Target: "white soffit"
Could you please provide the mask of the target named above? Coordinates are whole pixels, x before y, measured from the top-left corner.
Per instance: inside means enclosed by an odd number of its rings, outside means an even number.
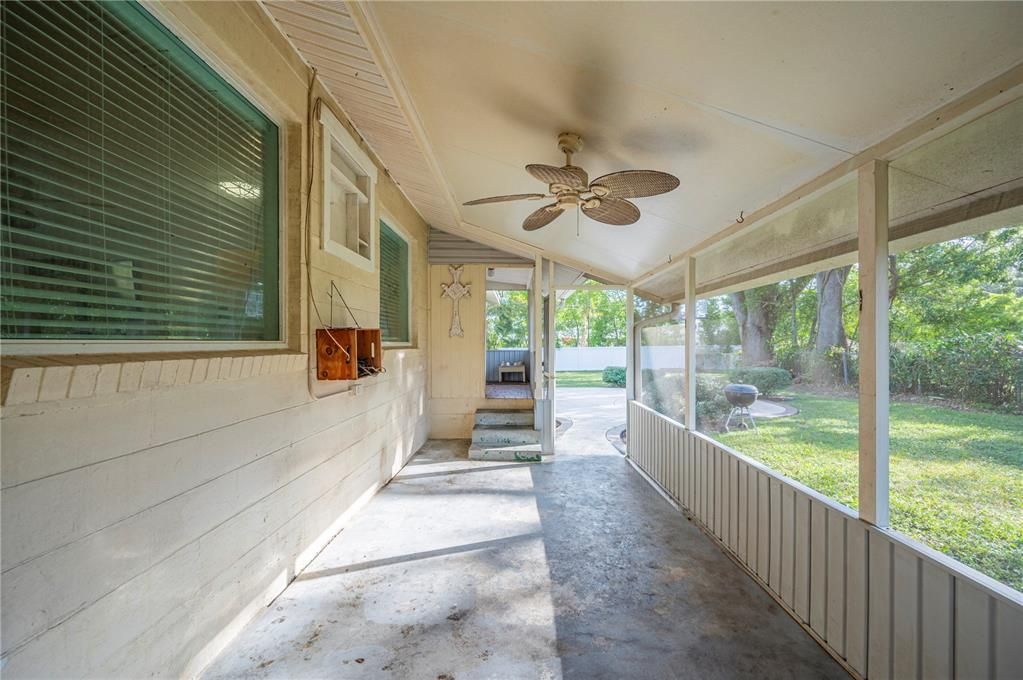
[[[637,200],[644,217],[631,227],[610,227],[582,218],[578,233],[573,213],[534,233],[522,232],[521,221],[537,204],[526,202],[460,208],[462,220],[543,249],[557,260],[560,255],[634,279],[728,225],[740,213],[761,207],[945,103],[1023,61],[1018,27],[1023,24],[1023,3],[645,3],[375,2],[371,10],[417,113],[442,174],[458,203],[484,196],[544,189],[521,169],[528,162],[561,164],[555,137],[562,131],[580,132],[586,144],[574,161],[594,176],[623,168],[661,169],[680,176],[682,187],[665,196]]]
[[[316,69],[320,80],[337,100],[354,125],[386,167],[392,177],[425,220],[431,225],[452,228],[457,219],[443,198],[445,189],[430,171],[427,159],[415,138],[412,129],[344,2],[318,0],[309,2],[264,0],[264,5],[305,60]]]

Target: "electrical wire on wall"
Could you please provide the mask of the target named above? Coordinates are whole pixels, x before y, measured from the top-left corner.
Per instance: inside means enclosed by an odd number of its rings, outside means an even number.
[[[347,360],[351,361],[351,355],[331,333],[332,328],[325,323],[319,309],[313,293],[312,282],[312,251],[311,216],[312,192],[315,173],[315,153],[314,131],[316,122],[319,117],[323,101],[321,97],[314,97],[317,69],[311,66],[311,75],[308,88],[307,99],[307,184],[306,188],[304,224],[305,232],[305,248],[307,287],[309,298],[317,318],[321,327],[325,329],[328,337],[344,354]],[[332,289],[336,289],[335,283],[331,281]]]
[[[334,280],[330,281],[330,323],[325,323],[313,293],[312,282],[312,243],[311,220],[312,192],[315,174],[315,153],[314,130],[323,105],[323,98],[314,96],[317,76],[317,70],[312,66],[307,97],[307,171],[308,175],[306,189],[304,226],[306,234],[305,247],[307,286],[308,295],[319,324],[326,332],[327,336],[345,356],[349,362],[352,358],[351,353],[333,336],[333,299],[335,291],[341,300],[356,328],[362,328]],[[375,368],[365,359],[356,358],[359,377],[366,377],[386,372],[385,368]]]

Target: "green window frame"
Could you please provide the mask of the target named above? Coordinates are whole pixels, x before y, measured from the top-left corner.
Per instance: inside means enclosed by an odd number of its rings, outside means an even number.
[[[20,346],[27,350],[58,340],[130,348],[132,342],[151,348],[154,340],[166,345],[279,343],[282,337],[280,302],[280,149],[279,126],[137,2],[44,3],[11,1],[0,3],[2,98],[0,266],[0,330],[7,351]]]
[[[408,239],[381,219],[380,223],[380,328],[383,342],[398,344],[407,344],[411,342],[410,271],[410,249]]]

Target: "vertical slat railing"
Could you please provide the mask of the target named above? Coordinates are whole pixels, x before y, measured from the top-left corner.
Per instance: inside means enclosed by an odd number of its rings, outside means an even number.
[[[892,678],[961,679],[970,678],[1023,679],[1023,595],[927,547],[891,531],[862,522],[849,509],[668,418],[633,400],[629,405],[628,454],[631,462],[740,562],[805,627],[855,674],[871,680]]]

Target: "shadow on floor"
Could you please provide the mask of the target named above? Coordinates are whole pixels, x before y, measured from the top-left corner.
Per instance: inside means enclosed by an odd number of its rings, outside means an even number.
[[[553,465],[531,466],[551,581],[558,651],[564,678],[690,678],[696,679],[849,678],[848,674],[707,537],[660,496],[619,455],[579,456],[566,454]]]
[[[468,441],[432,441],[324,549],[270,607],[251,622],[203,674],[205,678],[320,678],[571,679],[847,678],[845,673],[812,639],[708,539],[656,493],[605,440],[602,452],[558,453],[553,462],[529,465],[466,460]]]

